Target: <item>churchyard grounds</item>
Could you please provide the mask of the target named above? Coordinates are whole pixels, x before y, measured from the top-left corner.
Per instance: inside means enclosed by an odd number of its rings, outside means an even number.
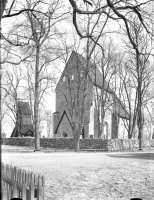
[[[10,164],[38,174],[39,173],[45,176],[45,200],[129,200],[130,198],[137,197],[146,200],[154,200],[154,151],[132,152],[78,152],[80,153],[72,152],[52,152],[48,153],[42,152],[9,152],[3,151],[3,149],[8,148],[8,146],[2,146],[2,161],[4,163]],[[11,147],[14,148],[22,149],[22,147]],[[29,149],[25,147],[24,149]]]

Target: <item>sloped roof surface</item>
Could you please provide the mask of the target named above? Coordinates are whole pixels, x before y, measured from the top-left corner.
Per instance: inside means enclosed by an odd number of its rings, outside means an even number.
[[[21,127],[21,135],[25,135],[28,134],[28,133],[30,130],[33,134],[34,130],[33,125],[32,124],[28,125],[26,124],[22,124]]]
[[[111,94],[112,94],[114,101],[114,109],[115,109],[114,111],[119,117],[128,119],[129,117],[129,115],[125,108],[122,104],[122,103],[118,98],[115,93],[109,86],[109,85],[105,80],[104,82],[104,87],[105,91],[106,91]],[[98,87],[101,88],[102,88],[103,82],[103,78],[101,73],[99,69],[94,64],[90,62],[90,67],[91,65],[89,75],[92,80],[93,84]],[[86,64],[86,59],[81,55],[74,51],[71,53],[75,53],[77,57],[80,61],[83,66],[83,68]]]
[[[28,102],[18,101],[18,106],[20,114],[24,114],[31,115],[31,112],[30,107]]]
[[[91,62],[90,61],[90,66],[89,75],[92,80],[93,84],[96,86],[101,88],[103,84],[103,80],[102,75],[100,71],[96,65],[95,65]],[[85,66],[87,62],[86,63],[86,58],[85,58],[81,55],[74,51],[74,52],[82,64],[84,68],[84,66]],[[109,86],[109,85],[105,80],[104,82],[104,87],[105,91],[110,92],[108,93],[112,93],[113,92]]]
[[[120,117],[126,119],[124,118],[129,119],[129,115],[122,103],[118,98],[114,92],[113,94],[114,102],[114,106],[116,115],[118,115]]]
[[[26,136],[34,136],[34,129],[32,124],[28,125],[27,124],[23,125],[22,123],[20,132],[18,132],[17,126],[17,124],[13,130],[12,135],[11,133],[11,137],[14,137],[23,136],[21,135]]]

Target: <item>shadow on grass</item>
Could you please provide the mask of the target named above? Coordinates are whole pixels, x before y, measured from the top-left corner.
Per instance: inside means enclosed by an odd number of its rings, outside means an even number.
[[[154,160],[154,153],[130,153],[128,154],[121,154],[107,155],[107,156],[115,158],[123,158],[128,159],[126,158],[131,159],[143,159],[150,160]]]

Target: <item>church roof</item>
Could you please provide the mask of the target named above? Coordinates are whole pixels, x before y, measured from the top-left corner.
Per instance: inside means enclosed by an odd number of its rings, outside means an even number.
[[[21,135],[25,135],[26,136],[30,130],[33,134],[34,133],[34,129],[32,124],[22,124],[21,127]]]
[[[114,102],[114,112],[120,117],[125,119],[129,119],[129,115],[124,106],[115,93],[110,87],[108,83],[104,80],[104,84],[103,81],[103,77],[102,74],[96,65],[94,65],[91,61],[90,63],[90,67],[89,76],[92,80],[93,84],[97,87],[102,88],[103,83],[104,85],[104,87],[105,91],[109,93],[113,96]],[[87,61],[85,60],[87,59],[82,56],[83,55],[76,53],[78,52],[73,51],[72,53],[75,53],[77,57],[80,61],[84,68],[85,65],[86,66]]]
[[[27,125],[29,124],[21,124],[21,128],[19,133],[18,131],[17,124],[16,124],[15,128],[14,128],[12,133],[11,136],[12,137],[24,136],[27,137],[25,136],[30,136],[34,137],[34,129],[32,124]]]
[[[96,65],[91,62],[90,63],[89,77],[91,78],[94,85],[101,88],[103,84],[103,80],[102,75],[100,71]],[[86,66],[87,60],[86,62],[86,58],[85,58],[80,54],[76,53],[78,52],[73,51],[72,53],[75,53],[77,57],[80,61],[83,67]],[[106,91],[110,93],[112,93],[113,92],[109,86],[109,85],[105,80],[104,82],[104,87],[105,91]]]

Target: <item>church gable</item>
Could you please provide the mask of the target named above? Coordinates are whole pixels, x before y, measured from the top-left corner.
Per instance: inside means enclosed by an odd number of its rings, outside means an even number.
[[[64,111],[59,122],[55,131],[55,137],[73,137],[72,125],[68,116],[66,112]]]
[[[77,78],[77,73],[79,73],[83,70],[80,70],[83,68],[83,64],[81,62],[78,58],[75,52],[76,51],[72,51],[72,52],[66,65],[60,78],[56,87],[55,91],[59,90],[59,88],[63,87],[64,83],[68,82],[68,79],[73,80],[76,76]],[[75,76],[72,76],[73,75]]]

